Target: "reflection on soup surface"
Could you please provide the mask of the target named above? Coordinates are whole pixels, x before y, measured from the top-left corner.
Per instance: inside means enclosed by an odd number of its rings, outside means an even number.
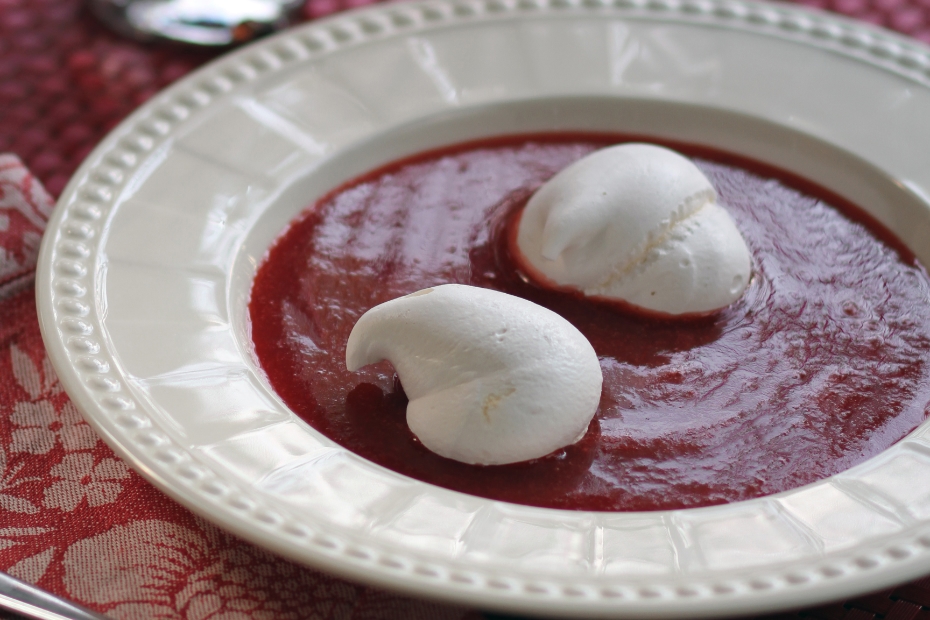
[[[562,168],[595,149],[631,139],[623,136],[561,134],[511,137],[456,146],[397,162],[346,184],[300,215],[274,245],[256,275],[249,308],[255,349],[270,382],[289,407],[316,429],[357,454],[413,478],[478,496],[544,507],[586,510],[652,510],[703,506],[747,499],[790,489],[845,470],[895,443],[925,419],[930,401],[930,277],[909,251],[860,210],[803,181],[747,161],[696,147],[668,145],[690,156],[713,183],[751,249],[754,280],[740,301],[712,316],[693,320],[659,320],[536,286],[520,274],[509,253],[507,239],[513,217],[535,189]],[[372,306],[426,287],[451,282],[487,287],[529,299],[564,316],[590,340],[600,359],[605,384],[598,412],[582,441],[545,457],[516,465],[481,467],[450,461],[427,451],[405,426],[406,397],[387,362],[350,374],[345,368],[345,340],[358,317]]]

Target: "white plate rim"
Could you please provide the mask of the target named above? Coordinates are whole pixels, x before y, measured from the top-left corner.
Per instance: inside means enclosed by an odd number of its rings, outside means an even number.
[[[824,49],[901,76],[924,88],[930,79],[930,52],[913,41],[844,19],[792,7],[728,1],[618,0],[614,3],[584,0],[455,1],[451,0],[373,7],[297,28],[215,61],[144,105],[105,139],[64,190],[43,242],[36,284],[41,328],[51,360],[69,395],[106,442],[140,473],[183,504],[241,536],[291,558],[350,578],[442,600],[547,615],[574,611],[585,616],[652,616],[736,614],[809,604],[895,583],[930,571],[930,521],[919,523],[895,538],[825,556],[821,563],[803,571],[777,564],[747,571],[745,577],[688,584],[662,579],[630,585],[552,579],[550,574],[527,579],[494,571],[457,570],[453,563],[379,547],[313,529],[266,506],[246,489],[217,484],[223,477],[192,458],[145,415],[145,406],[119,387],[118,364],[96,338],[101,329],[101,308],[86,299],[96,289],[95,239],[137,163],[194,110],[202,109],[246,84],[294,63],[309,61],[372,38],[407,35],[474,21],[516,19],[522,14],[605,12],[631,19],[707,24],[787,39],[802,45]],[[919,453],[930,450],[922,437],[914,435],[906,443]],[[239,84],[223,78],[229,69],[247,67]],[[665,517],[673,521],[680,515],[671,511]],[[113,372],[117,383],[104,380]]]

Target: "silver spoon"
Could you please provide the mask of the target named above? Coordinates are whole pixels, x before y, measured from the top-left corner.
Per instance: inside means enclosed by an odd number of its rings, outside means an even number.
[[[107,620],[106,617],[51,594],[37,587],[19,580],[5,573],[0,572],[0,609],[11,611],[26,617],[38,620]]]
[[[243,43],[287,26],[295,21],[303,4],[303,0],[90,0],[90,8],[102,21],[122,34],[139,40],[148,41],[160,39],[205,46],[224,46]]]

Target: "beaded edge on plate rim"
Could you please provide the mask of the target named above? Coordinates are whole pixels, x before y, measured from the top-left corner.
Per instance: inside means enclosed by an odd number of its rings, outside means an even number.
[[[601,12],[625,18],[700,23],[783,38],[832,51],[879,67],[930,87],[930,50],[919,43],[835,16],[779,6],[729,0],[440,0],[414,4],[382,5],[308,24],[213,62],[171,88],[126,120],[81,168],[63,192],[54,242],[47,239],[42,253],[51,267],[39,272],[40,295],[48,289],[57,334],[46,334],[46,341],[60,342],[76,376],[61,371],[62,379],[97,403],[120,429],[116,434],[95,424],[96,429],[121,444],[135,445],[150,458],[148,464],[172,473],[167,477],[183,483],[191,496],[210,503],[229,516],[223,524],[243,533],[242,523],[277,538],[276,550],[285,554],[289,544],[308,550],[312,556],[335,561],[345,567],[343,574],[364,572],[380,576],[381,584],[401,587],[411,579],[438,592],[450,589],[461,599],[479,591],[500,601],[519,600],[550,604],[565,599],[592,612],[623,601],[643,609],[677,603],[679,611],[698,602],[792,589],[797,593],[823,582],[930,555],[930,531],[892,544],[848,553],[847,559],[790,571],[771,567],[753,568],[745,578],[692,583],[686,586],[598,585],[523,579],[486,572],[454,569],[416,558],[416,552],[402,557],[316,531],[265,506],[246,489],[236,487],[191,457],[148,418],[112,371],[113,361],[96,335],[101,319],[84,300],[93,277],[95,250],[92,244],[127,176],[160,141],[198,109],[205,108],[242,85],[297,62],[324,57],[332,52],[380,38],[407,34],[466,21],[547,14]],[[183,495],[169,486],[156,470],[148,469],[145,476],[182,501]],[[290,552],[289,556],[306,561],[306,557]]]

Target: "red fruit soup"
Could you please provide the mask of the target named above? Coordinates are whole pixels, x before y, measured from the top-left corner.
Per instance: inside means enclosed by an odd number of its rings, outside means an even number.
[[[753,282],[739,302],[710,316],[686,321],[648,317],[535,285],[519,272],[506,243],[512,219],[535,189],[561,169],[594,150],[631,139],[615,135],[561,134],[510,137],[458,145],[395,162],[340,187],[301,214],[273,245],[256,275],[249,307],[255,351],[269,381],[288,406],[313,427],[355,453],[395,471],[432,484],[488,498],[550,508],[621,511],[687,508],[732,502],[787,490],[838,473],[886,449],[921,423],[930,412],[930,278],[911,252],[860,209],[808,183],[762,165],[703,148],[666,144],[692,158],[712,182],[749,245],[753,258]],[[529,299],[564,316],[590,340],[599,357],[605,382],[598,412],[582,441],[535,461],[503,466],[471,466],[442,458],[423,447],[405,425],[406,398],[390,364],[381,363],[350,374],[345,368],[345,342],[356,320],[373,305],[443,282],[487,287]]]

